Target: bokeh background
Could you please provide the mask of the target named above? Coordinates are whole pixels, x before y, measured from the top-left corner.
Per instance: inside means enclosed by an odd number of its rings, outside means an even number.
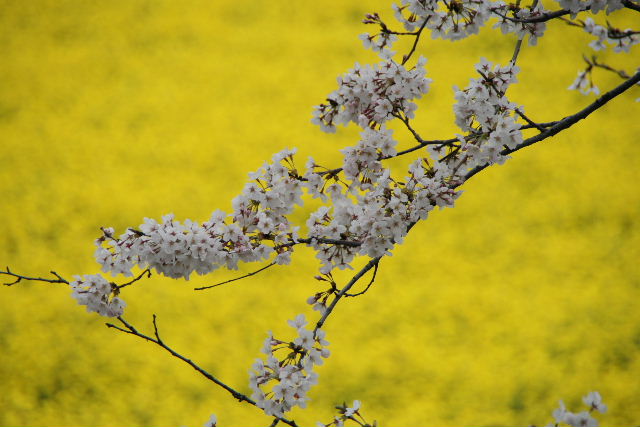
[[[357,62],[377,61],[358,41],[363,13],[376,11],[391,19],[387,0],[303,2],[255,1],[0,1],[0,264],[23,274],[45,276],[52,269],[67,277],[98,272],[92,249],[101,225],[121,230],[172,211],[180,219],[206,220],[215,208],[230,210],[230,200],[241,191],[249,173],[284,147],[298,147],[300,167],[309,155],[327,166],[340,164],[339,148],[357,143],[358,134],[353,126],[328,136],[310,124],[311,108],[335,88],[335,77]],[[383,425],[543,425],[552,420],[551,412],[563,398],[572,411],[582,410],[581,396],[598,389],[611,410],[599,420],[609,426],[640,424],[640,336],[638,143],[639,89],[632,90],[567,132],[516,154],[505,166],[490,168],[468,183],[455,208],[433,213],[381,266],[375,286],[366,295],[343,302],[325,326],[333,355],[319,370],[321,383],[311,391],[310,409],[291,414],[302,426],[331,420],[334,404],[362,399],[364,416]],[[104,327],[104,319],[77,306],[66,286],[26,283],[0,290],[0,426],[151,426],[201,425],[215,412],[222,426],[266,425],[271,421],[252,406],[239,404],[190,368],[154,346]],[[310,249],[298,248],[291,268],[274,268],[244,281],[198,293],[191,288],[234,277],[239,273],[223,271],[187,282],[155,277],[125,289],[126,319],[148,333],[153,312],[166,342],[236,388],[248,393],[248,371],[268,330],[287,337],[286,321],[299,313],[316,318],[304,299],[323,288],[312,278],[318,268]],[[556,22],[536,47],[523,47],[520,80],[508,95],[538,121],[555,120],[577,110],[593,99],[565,90],[575,77],[590,37]],[[428,57],[427,72],[434,81],[431,92],[421,101],[415,126],[425,138],[448,138],[454,134],[452,85],[465,86],[479,57],[506,64],[516,41],[486,27],[481,36],[456,44],[425,38],[418,52]],[[600,57],[631,73],[638,47],[627,56],[608,53]],[[615,75],[597,71],[597,83],[605,90],[621,82]],[[613,24],[632,24],[634,16],[612,16]],[[412,145],[408,134],[397,129],[401,148]],[[406,161],[391,163],[400,177]]]

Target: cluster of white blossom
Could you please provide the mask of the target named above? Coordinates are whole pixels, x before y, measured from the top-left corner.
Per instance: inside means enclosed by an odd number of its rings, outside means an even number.
[[[397,35],[390,31],[377,13],[366,14],[363,24],[378,24],[381,28],[381,32],[374,34],[366,33],[360,34],[359,38],[362,40],[365,49],[371,49],[375,52],[379,53],[381,57],[388,59],[396,53],[390,50],[394,42],[398,40]]]
[[[265,163],[261,169],[249,175],[255,182],[248,183],[241,194],[233,200],[233,213],[229,222],[227,213],[217,210],[212,214],[210,220],[201,224],[187,219],[184,223],[175,220],[172,214],[164,216],[161,223],[147,217],[138,230],[129,229],[117,239],[112,228],[103,228],[103,236],[96,240],[96,258],[106,272],[131,276],[131,268],[136,265],[142,268],[151,268],[168,277],[189,279],[190,273],[206,274],[222,266],[235,270],[239,261],[250,262],[266,259],[275,251],[277,255],[274,262],[287,265],[290,261],[290,248],[283,245],[297,238],[298,228],[292,226],[286,216],[293,210],[294,205],[301,204],[302,187],[299,177],[295,175],[293,160],[294,150],[284,150],[274,155],[272,163]],[[271,242],[273,247],[264,243]]]
[[[217,416],[214,414],[212,414],[209,419],[203,426],[204,427],[216,427],[217,425]]]
[[[549,423],[546,427],[557,427],[563,423],[573,427],[598,427],[598,421],[590,415],[593,411],[597,411],[601,413],[606,413],[608,407],[602,401],[601,395],[596,390],[583,397],[583,401],[589,409],[588,411],[584,411],[577,413],[573,413],[567,410],[562,400],[559,403],[559,407],[552,414],[555,420],[555,423]]]
[[[360,413],[361,403],[359,400],[355,400],[351,407],[347,407],[346,403],[336,406],[339,412],[330,423],[317,422],[317,427],[344,427],[345,422],[352,420],[357,425],[361,427],[377,427],[377,422],[375,421],[371,424],[367,423]]]
[[[330,344],[324,339],[325,333],[319,329],[314,331],[306,329],[307,322],[304,315],[300,314],[293,320],[288,321],[289,325],[296,329],[298,336],[293,342],[287,342],[276,339],[270,332],[261,351],[267,356],[266,361],[258,358],[250,371],[250,386],[253,391],[252,398],[261,409],[268,415],[279,417],[297,405],[304,409],[308,400],[307,393],[311,387],[317,383],[318,375],[313,370],[314,366],[323,364],[323,359],[329,357],[330,351],[325,347]],[[284,358],[278,359],[275,355],[276,350],[287,354]]]
[[[591,75],[591,68],[587,68],[589,69],[579,71],[578,75],[572,84],[567,88],[570,90],[579,90],[582,94],[587,95],[591,93],[598,95],[600,94],[600,90],[593,82]]]
[[[369,128],[365,128],[360,134],[361,138],[356,146],[346,148],[340,151],[344,156],[343,171],[346,178],[355,184],[357,183],[361,189],[371,188],[371,182],[382,175],[383,168],[381,162],[382,159],[394,156],[397,152],[395,148],[398,142],[393,139],[393,130],[387,129],[383,126],[378,130]]]
[[[630,48],[640,42],[640,33],[637,32],[630,29],[622,30],[613,27],[609,25],[607,27],[596,24],[594,20],[589,17],[584,21],[584,31],[598,38],[589,44],[590,47],[597,51],[604,50],[608,47],[605,42],[612,46],[615,52],[629,52]]]
[[[578,13],[582,11],[589,10],[594,14],[606,9],[606,13],[609,14],[614,11],[624,7],[622,0],[556,0],[562,8],[571,11],[573,18]],[[638,0],[631,0],[636,1]]]
[[[78,304],[87,306],[87,312],[95,312],[106,317],[117,317],[122,315],[126,304],[123,300],[118,297],[119,288],[108,281],[99,274],[92,275],[74,276],[75,280],[69,284],[72,290],[72,297],[76,299]]]
[[[392,60],[388,60],[374,66],[357,64],[347,73],[337,78],[339,88],[327,97],[328,104],[321,104],[315,107],[312,122],[320,126],[323,131],[335,132],[336,123],[345,125],[351,122],[356,123],[365,128],[375,124],[382,124],[397,114],[401,113],[412,118],[417,107],[413,100],[418,99],[428,92],[431,80],[425,77],[425,58],[420,58],[415,67],[408,69]]]
[[[514,33],[520,38],[529,35],[528,43],[532,46],[536,45],[538,38],[542,37],[546,29],[546,22],[525,22],[528,20],[542,16],[547,12],[541,2],[536,3],[532,8],[527,9],[518,7],[518,6],[500,1],[492,4],[492,11],[501,18],[494,26],[494,28],[500,28],[503,34]],[[511,18],[509,15],[511,11]]]
[[[331,184],[327,190],[331,197],[332,207],[322,206],[311,215],[307,221],[311,245],[317,252],[316,257],[322,262],[321,273],[326,274],[335,268],[343,269],[350,268],[350,263],[356,255],[366,255],[372,258],[390,254],[390,250],[396,244],[402,242],[410,224],[426,218],[434,206],[445,207],[453,206],[454,201],[461,193],[454,190],[456,183],[423,160],[418,160],[410,165],[409,174],[401,183],[391,178],[389,169],[383,169],[369,180],[365,192],[344,190],[339,184]],[[322,239],[344,240],[360,242],[360,246],[335,245],[323,243]]]
[[[468,169],[489,163],[502,163],[508,158],[500,153],[505,148],[514,148],[523,141],[520,125],[514,116],[515,109],[523,110],[507,99],[505,93],[508,87],[517,81],[516,76],[519,70],[517,66],[511,64],[506,66],[493,65],[484,58],[475,67],[481,78],[471,80],[470,84],[463,91],[454,86],[456,103],[454,109],[457,125],[464,131],[469,133],[465,136],[459,136],[460,146],[455,148],[454,156],[449,153],[444,154],[439,161],[448,165],[450,175],[465,173]],[[437,153],[445,147],[436,147],[430,151]]]
[[[491,2],[487,0],[460,0],[448,1],[428,0],[402,0],[401,5],[394,5],[395,16],[397,20],[401,22],[408,31],[413,31],[425,25],[431,32],[432,39],[440,38],[447,39],[454,41],[462,39],[479,32],[479,30],[491,16]]]

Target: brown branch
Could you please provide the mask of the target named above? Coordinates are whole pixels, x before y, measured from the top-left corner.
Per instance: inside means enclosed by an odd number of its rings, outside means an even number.
[[[628,0],[622,0],[622,4],[627,8],[631,9],[635,11],[640,12],[640,5],[633,2],[634,1]]]
[[[372,268],[378,264],[382,256],[378,256],[380,257],[373,258],[357,273],[353,276],[351,280],[336,294],[332,302],[326,309],[323,315],[316,325],[314,332],[323,326],[329,316],[333,311],[340,300],[362,276],[368,272]]]
[[[153,320],[154,334],[155,338],[139,332],[134,326],[129,323],[121,316],[117,318],[124,326],[124,328],[110,323],[105,324],[108,328],[112,328],[125,333],[138,337],[161,347],[175,357],[181,360],[189,365],[203,376],[214,383],[227,391],[236,399],[241,402],[246,402],[257,407],[256,402],[222,382],[199,366],[191,360],[180,354],[164,343],[159,334],[156,315],[154,313]],[[279,420],[293,427],[297,427],[295,421],[284,418],[278,417]]]
[[[144,277],[146,275],[149,279],[152,275],[150,269],[146,268],[142,273],[132,280],[121,285],[116,285],[118,289],[128,286],[138,281]]]
[[[527,122],[530,127],[531,128],[535,128],[541,132],[545,131],[544,127],[541,126],[533,121],[524,114],[520,109],[516,108],[514,111],[524,120]]]
[[[49,279],[37,277],[30,277],[11,272],[7,265],[6,271],[0,271],[0,273],[15,278],[13,282],[2,283],[6,286],[11,286],[17,284],[23,280],[32,281],[37,281],[49,283],[62,283],[69,284],[69,282],[63,278],[57,273],[54,270],[49,272],[57,279]]]
[[[429,19],[430,18],[426,18],[419,29],[416,33],[414,42],[409,53],[404,55],[401,65],[405,65],[406,63],[411,57],[415,51],[420,38],[420,36],[424,29]]]
[[[354,297],[362,295],[367,292],[374,282],[375,280],[379,265],[379,261],[375,264],[374,269],[372,277],[370,281],[363,291],[358,292],[353,294],[345,293],[345,297]]]
[[[243,279],[252,276],[261,272],[277,264],[273,262],[257,270],[241,276],[212,285],[194,288],[194,290],[203,290],[212,288]]]
[[[505,19],[517,23],[537,23],[544,22],[567,15],[572,14],[570,10],[563,9],[543,14],[539,16],[530,18],[513,18],[498,12],[498,8],[494,8],[490,11]],[[588,7],[577,12],[577,13],[589,10],[590,6]]]
[[[351,279],[335,296],[331,304],[326,309],[320,320],[318,321],[314,330],[314,335],[317,330],[323,326],[329,316],[333,311],[340,300],[358,281],[361,278],[370,270],[375,267],[377,268],[379,262],[383,255],[371,259],[363,268],[354,275]],[[417,222],[413,222],[408,225],[406,232],[407,234],[414,227]]]

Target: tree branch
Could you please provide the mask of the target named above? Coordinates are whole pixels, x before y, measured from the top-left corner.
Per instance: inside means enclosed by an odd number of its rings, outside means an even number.
[[[408,54],[404,55],[401,65],[405,65],[407,61],[408,61],[415,51],[420,38],[420,36],[426,25],[429,18],[426,18],[419,29],[415,34],[415,39],[411,49]]]
[[[121,316],[117,318],[124,326],[124,328],[118,326],[110,323],[105,324],[108,328],[112,328],[125,333],[138,337],[161,347],[175,357],[181,360],[189,365],[203,376],[214,383],[227,391],[236,399],[241,402],[246,402],[257,407],[256,402],[222,382],[199,366],[193,361],[178,353],[163,342],[159,335],[157,324],[157,318],[154,313],[153,320],[154,334],[155,338],[139,332],[134,326],[129,323]],[[292,427],[297,427],[295,421],[284,418],[278,417],[278,420]]]
[[[120,289],[130,285],[140,280],[143,276],[147,275],[147,278],[150,278],[152,275],[151,271],[147,267],[142,273],[132,280],[121,285],[115,285]]]
[[[261,272],[277,264],[273,262],[259,269],[244,275],[212,285],[194,288],[194,290],[203,290],[208,289],[219,286],[246,278],[252,276]]]
[[[498,8],[494,8],[490,11],[505,19],[517,23],[537,23],[544,22],[563,16],[573,13],[569,10],[563,9],[543,14],[539,16],[530,18],[513,18],[498,12]],[[578,12],[582,12],[590,9],[590,6]]]
[[[362,276],[372,268],[378,264],[382,256],[378,256],[380,257],[373,258],[357,273],[352,278],[340,291],[334,298],[331,304],[328,306],[320,320],[317,323],[314,332],[323,326],[329,316],[333,311],[340,300]]]
[[[69,284],[69,282],[63,278],[57,273],[54,271],[50,271],[51,274],[57,278],[55,279],[49,279],[37,277],[29,277],[14,273],[7,266],[5,271],[0,270],[0,274],[7,275],[16,279],[12,282],[2,283],[6,286],[11,286],[17,284],[23,280],[32,281],[37,281],[49,283],[62,283]]]
[[[635,11],[640,12],[640,5],[639,5],[635,3],[630,0],[622,0],[622,4],[627,8],[631,9]]]
[[[379,261],[375,264],[374,269],[372,277],[370,281],[364,290],[353,294],[345,293],[345,297],[354,297],[362,295],[367,292],[375,280],[379,265]]]

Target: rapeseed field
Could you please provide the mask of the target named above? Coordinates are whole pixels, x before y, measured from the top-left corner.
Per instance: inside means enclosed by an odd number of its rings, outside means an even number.
[[[232,198],[242,190],[248,174],[284,147],[298,147],[300,168],[311,154],[320,164],[340,165],[340,148],[357,143],[358,131],[352,126],[329,136],[310,123],[312,107],[335,88],[335,78],[357,62],[378,62],[358,41],[363,14],[374,11],[391,20],[390,2],[381,0],[308,2],[156,1],[101,1],[3,1],[0,16],[0,264],[25,275],[46,276],[53,269],[66,278],[100,271],[92,256],[100,226],[114,226],[118,232],[173,211],[177,219],[207,220],[214,209],[230,210]],[[640,421],[640,238],[639,143],[640,91],[635,88],[568,131],[518,153],[503,166],[493,166],[467,183],[455,208],[435,212],[381,263],[376,283],[365,295],[342,302],[325,327],[332,355],[319,370],[320,382],[311,392],[310,409],[290,414],[301,426],[331,420],[335,404],[361,399],[365,416],[387,426],[546,425],[561,398],[571,410],[581,410],[581,396],[598,389],[610,411],[598,418],[607,426],[637,425]],[[66,286],[22,282],[0,291],[0,426],[151,426],[201,425],[215,412],[221,426],[267,425],[271,421],[253,407],[239,402],[157,347],[105,327],[105,320],[75,304]],[[218,282],[255,269],[253,264],[235,272],[221,271],[186,282],[155,276],[123,290],[127,320],[149,334],[154,313],[165,342],[242,392],[248,392],[248,371],[268,331],[287,337],[287,320],[300,313],[316,319],[305,299],[322,288],[313,278],[318,266],[311,249],[297,248],[292,266],[272,268],[257,276],[207,291],[193,292],[193,287]],[[580,30],[553,23],[536,47],[524,46],[519,61],[522,71],[509,96],[537,121],[557,120],[586,106],[593,98],[565,90],[574,79],[591,39]],[[487,27],[480,35],[458,43],[425,39],[418,49],[426,58],[433,89],[421,102],[415,124],[425,138],[449,138],[455,134],[452,85],[465,86],[481,56],[504,65],[511,57],[515,40]],[[629,55],[603,54],[600,58],[630,72],[637,66],[637,48]],[[619,77],[603,71],[595,75],[602,90],[619,85]],[[400,148],[412,146],[411,136],[397,127]],[[400,177],[409,160],[390,163]],[[634,18],[627,16],[620,26],[629,27]],[[301,220],[311,207],[296,213]]]

